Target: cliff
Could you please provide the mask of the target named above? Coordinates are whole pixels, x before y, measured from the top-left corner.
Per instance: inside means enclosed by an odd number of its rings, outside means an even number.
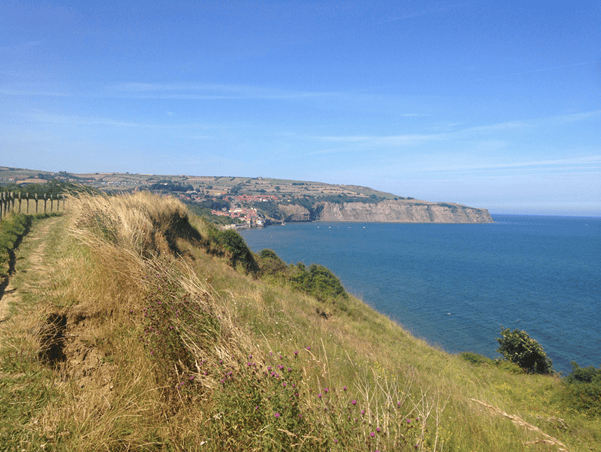
[[[300,205],[296,204],[279,204],[278,209],[283,216],[283,221],[288,222],[304,222],[311,221],[314,219],[311,211],[304,207]]]
[[[377,203],[361,203],[357,202],[347,203],[336,203],[326,202],[316,206],[315,219],[321,221],[348,222],[380,222],[403,223],[489,223],[493,222],[488,210],[469,207],[457,204],[445,203],[435,203],[413,200],[388,200]]]

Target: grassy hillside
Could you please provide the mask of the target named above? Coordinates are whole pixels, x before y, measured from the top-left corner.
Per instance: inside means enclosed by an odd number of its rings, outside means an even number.
[[[82,195],[69,200],[70,212],[64,217],[33,221],[33,234],[47,224],[43,250],[25,239],[18,253],[21,264],[13,282],[21,297],[8,320],[0,324],[0,450],[103,450],[244,451],[260,450],[421,451],[601,451],[601,423],[598,416],[574,409],[566,400],[565,384],[556,376],[529,375],[510,365],[446,354],[409,335],[395,323],[340,289],[334,276],[322,267],[290,267],[269,251],[254,256],[235,232],[224,233],[189,213],[184,205],[172,198],[140,194],[129,196],[107,197]]]

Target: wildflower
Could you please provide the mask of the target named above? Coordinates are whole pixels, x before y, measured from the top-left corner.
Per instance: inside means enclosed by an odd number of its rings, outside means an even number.
[[[291,372],[293,370],[290,368],[288,368],[288,372]]]
[[[309,350],[312,348],[309,346],[305,349]]]
[[[375,435],[375,433],[374,432],[370,432],[370,437],[374,437]]]
[[[286,382],[283,382],[283,387],[286,387]]]
[[[408,424],[411,423],[411,419],[407,419],[407,422]]]
[[[321,392],[320,394],[317,395],[318,398],[321,398],[322,396]]]
[[[328,388],[324,388],[324,392],[326,393],[330,390]]]
[[[278,418],[280,417],[280,413],[275,413],[275,417]]]
[[[355,400],[351,401],[352,406],[353,405],[356,405],[357,402],[358,401]]]
[[[361,413],[361,415],[364,415],[365,414],[365,410],[362,410]]]
[[[379,433],[381,430],[379,427],[375,429],[377,430],[376,431]]]
[[[347,387],[345,386],[343,386],[343,390],[346,391],[347,389]]]
[[[194,380],[195,377],[192,375],[190,378],[190,380]]]
[[[294,354],[297,355],[298,355],[298,351],[294,351]]]

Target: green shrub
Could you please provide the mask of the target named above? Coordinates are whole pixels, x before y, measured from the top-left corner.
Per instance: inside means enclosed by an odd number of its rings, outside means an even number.
[[[521,368],[530,373],[547,374],[552,373],[552,361],[547,356],[541,345],[524,331],[516,329],[512,331],[509,328],[501,329],[502,338],[496,338],[500,345],[497,351],[502,355],[505,360],[516,364]]]
[[[300,263],[292,270],[291,281],[293,286],[313,296],[319,300],[323,301],[329,298],[338,299],[344,299],[349,298],[339,279],[326,267],[316,264],[311,264],[308,269],[304,264]]]
[[[217,242],[226,252],[229,256],[231,266],[235,268],[239,262],[247,272],[256,273],[259,271],[259,267],[251,251],[240,234],[234,230],[229,229],[224,231],[219,231],[215,238]]]
[[[590,415],[597,416],[601,415],[601,366],[598,370],[592,366],[581,368],[576,362],[572,362],[572,372],[564,381],[565,390],[564,397],[564,403],[571,408],[586,412]]]
[[[475,365],[488,364],[493,362],[491,359],[486,357],[482,355],[471,352],[464,352],[460,353],[461,358]]]
[[[287,267],[286,263],[272,250],[268,249],[263,249],[259,256],[259,265],[261,269],[261,273],[265,275],[272,275],[272,276],[284,274],[286,273]]]

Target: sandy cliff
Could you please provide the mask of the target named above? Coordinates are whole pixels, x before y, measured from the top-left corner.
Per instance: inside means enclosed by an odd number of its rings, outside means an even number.
[[[362,203],[324,203],[317,207],[315,218],[320,221],[372,222],[425,223],[486,223],[493,222],[488,210],[469,207],[457,204],[445,203],[432,203],[424,201],[410,200],[391,200],[380,202],[376,204]]]

